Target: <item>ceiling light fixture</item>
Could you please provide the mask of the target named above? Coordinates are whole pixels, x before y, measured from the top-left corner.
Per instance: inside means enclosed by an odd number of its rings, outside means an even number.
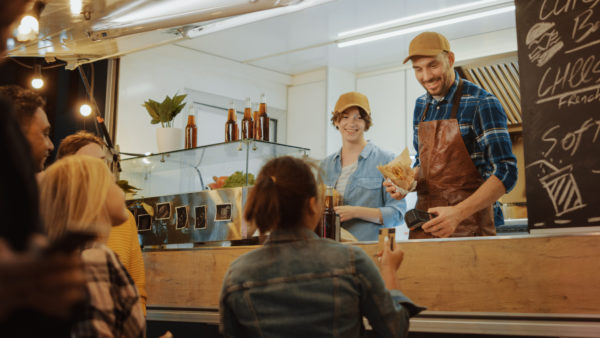
[[[495,6],[505,4],[514,4],[514,0],[484,0],[455,6],[447,7],[436,10],[404,17],[354,29],[342,32],[337,35],[340,38],[379,31],[389,28],[395,27],[429,19],[445,17],[449,15],[460,13],[464,13],[473,10],[480,10],[491,6]]]
[[[238,0],[208,0],[200,1],[178,0],[156,0],[152,1],[138,0],[131,2],[128,6],[120,8],[98,19],[92,26],[88,34],[92,40],[102,40],[159,29],[188,26],[204,22],[208,22],[228,17],[239,16],[243,14],[294,5],[300,2],[320,2],[316,0],[278,0],[260,1]]]
[[[404,23],[390,28],[387,23],[381,23],[382,27],[388,28],[372,31],[376,25],[365,27],[354,31],[361,32],[371,32],[349,37],[336,41],[338,47],[341,48],[370,42],[426,30],[487,17],[504,13],[510,12],[515,10],[514,2],[483,1],[479,4],[484,3],[485,7],[463,9],[457,12],[455,6],[452,15],[448,15],[445,10],[439,10],[429,13],[424,20],[424,15],[419,17],[420,20],[416,21],[413,15],[409,21],[400,21]],[[347,33],[348,32],[344,32],[339,35]],[[435,13],[434,17],[431,13]],[[395,22],[400,22],[399,19]]]
[[[70,0],[70,11],[73,16],[77,16],[81,14],[82,12],[82,0]]]
[[[212,22],[187,30],[185,34],[189,38],[195,38],[204,35],[254,22],[256,22],[270,18],[294,12],[318,5],[333,1],[334,0],[305,0],[296,4],[250,13]]]
[[[22,42],[32,40],[37,38],[39,31],[39,20],[41,13],[45,7],[45,2],[39,0],[34,3],[32,8],[26,12],[19,22],[16,32],[15,36],[17,40]]]

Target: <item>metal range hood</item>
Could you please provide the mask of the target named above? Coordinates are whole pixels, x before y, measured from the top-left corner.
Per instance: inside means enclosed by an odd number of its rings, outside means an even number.
[[[507,62],[479,65],[465,65],[457,67],[457,71],[466,79],[478,85],[496,96],[499,100],[507,115],[507,122],[510,130],[520,130],[522,123],[522,114],[520,100],[520,86],[518,62],[516,60]]]

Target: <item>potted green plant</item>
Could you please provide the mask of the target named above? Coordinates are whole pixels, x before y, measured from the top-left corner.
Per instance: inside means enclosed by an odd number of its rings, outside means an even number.
[[[150,99],[144,102],[143,106],[144,106],[151,117],[151,124],[161,124],[161,128],[157,128],[157,143],[159,152],[165,152],[177,150],[183,148],[183,130],[180,128],[173,128],[172,124],[175,117],[182,111],[186,104],[187,103],[183,102],[187,95],[183,94],[179,95],[175,94],[172,98],[167,95],[164,100],[160,102]]]

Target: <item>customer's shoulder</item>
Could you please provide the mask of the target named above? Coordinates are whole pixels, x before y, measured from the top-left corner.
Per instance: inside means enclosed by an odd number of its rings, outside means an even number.
[[[327,252],[327,254],[333,257],[338,257],[342,261],[350,262],[351,261],[356,261],[357,259],[361,259],[368,258],[368,256],[364,250],[360,247],[349,243],[343,243],[327,239],[323,239],[320,243],[320,247],[318,251],[318,255]]]

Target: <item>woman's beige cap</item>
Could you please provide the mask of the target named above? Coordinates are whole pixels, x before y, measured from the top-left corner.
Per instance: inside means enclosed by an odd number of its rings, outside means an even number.
[[[370,107],[368,100],[366,96],[358,92],[352,91],[354,92],[349,92],[341,95],[338,100],[335,106],[334,110],[334,114],[338,112],[341,113],[352,106],[356,106],[361,108],[366,111],[367,115],[371,115]]]
[[[415,37],[411,42],[409,46],[409,54],[402,63],[408,62],[413,56],[435,56],[443,52],[443,51],[450,52],[450,45],[447,39],[441,34],[434,32],[423,32]]]

